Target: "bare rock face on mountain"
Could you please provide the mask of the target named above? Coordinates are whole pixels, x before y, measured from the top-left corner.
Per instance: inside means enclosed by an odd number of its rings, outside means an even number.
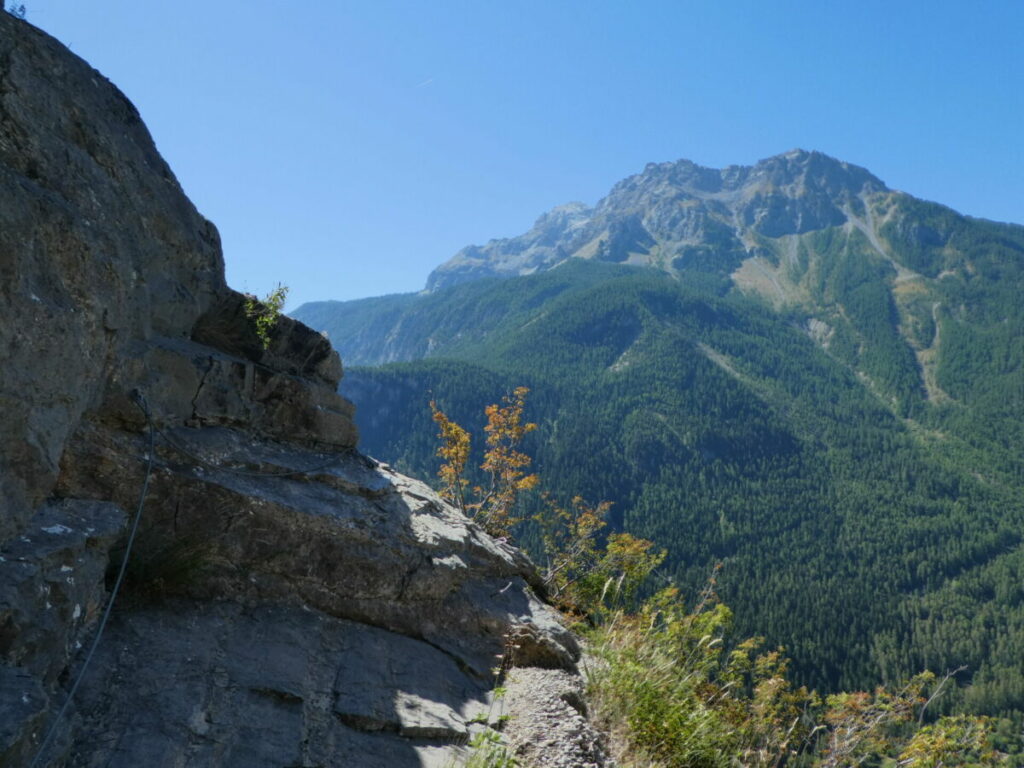
[[[358,453],[351,405],[335,393],[342,365],[327,340],[300,323],[281,317],[265,349],[244,311],[244,297],[226,288],[217,231],[188,202],[131,104],[100,75],[54,40],[23,22],[0,12],[0,293],[6,309],[0,332],[5,364],[0,383],[0,765],[30,765],[54,722],[54,737],[36,765],[103,766],[216,765],[231,766],[444,765],[488,712],[497,656],[522,665],[572,670],[578,654],[574,640],[530,589],[533,567],[519,551],[493,540],[419,484]],[[90,666],[63,719],[56,719],[96,630],[141,497],[142,515],[123,590]]]
[[[758,162],[755,166],[731,166],[721,170],[705,168],[688,161],[648,164],[644,170],[619,182],[593,209],[579,203],[559,207],[540,217],[531,230],[520,237],[493,240],[483,246],[468,246],[431,273],[427,285],[429,291],[482,277],[523,275],[550,269],[572,257],[657,267],[676,274],[712,257],[718,266],[733,269],[758,250],[759,238],[777,238],[845,224],[851,211],[862,210],[864,197],[887,191],[884,184],[865,170],[818,153],[796,150]]]

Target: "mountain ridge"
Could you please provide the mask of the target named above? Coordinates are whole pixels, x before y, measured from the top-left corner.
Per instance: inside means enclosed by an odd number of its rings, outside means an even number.
[[[855,688],[933,667],[971,666],[963,688],[943,705],[996,713],[1024,709],[1024,649],[1018,641],[1024,620],[1014,583],[1023,561],[1024,477],[1019,446],[1024,443],[1024,306],[1024,227],[975,219],[889,189],[869,172],[814,153],[793,152],[749,170],[712,171],[687,163],[654,164],[621,183],[597,206],[570,205],[545,214],[528,238],[493,241],[474,256],[486,269],[470,264],[457,279],[424,293],[301,307],[295,314],[332,337],[351,365],[343,390],[355,403],[372,452],[426,480],[436,472],[428,399],[467,426],[509,386],[530,386],[537,471],[560,493],[613,501],[612,524],[669,548],[668,571],[686,586],[697,587],[716,561],[726,562],[718,583],[741,628],[789,647],[798,679],[826,690]],[[947,629],[986,621],[992,637]],[[589,243],[590,258],[573,256]]]
[[[937,403],[951,399],[939,381],[941,354],[943,328],[948,325],[947,339],[972,329],[974,308],[965,303],[979,277],[1004,306],[1011,301],[1009,285],[1020,276],[1024,226],[964,217],[951,209],[891,190],[867,170],[814,151],[794,150],[750,165],[711,170],[687,161],[648,164],[642,172],[621,180],[593,209],[576,202],[544,213],[526,234],[465,248],[431,274],[426,295],[466,282],[544,272],[576,260],[650,267],[723,296],[732,290],[763,301],[779,312],[795,311],[803,315],[810,333],[851,367],[868,377],[881,395],[907,407],[922,396]],[[445,340],[431,337],[415,350],[402,350],[404,308],[432,303],[423,297],[364,300],[374,307],[374,329],[345,328],[329,318],[352,312],[356,305],[318,302],[302,305],[294,314],[341,338],[342,351],[355,365],[392,362],[442,354]],[[1009,283],[1001,288],[992,277],[1008,270]]]
[[[685,254],[682,245],[720,244],[731,233],[743,250],[754,247],[746,230],[772,237],[803,232],[846,221],[836,197],[845,197],[848,205],[860,195],[890,192],[884,183],[864,169],[817,152],[798,149],[758,161],[754,166],[732,165],[718,171],[686,160],[647,164],[643,170],[620,181],[593,208],[581,203],[567,203],[541,215],[530,230],[518,237],[495,239],[482,246],[469,245],[432,272],[427,281],[427,290],[486,275],[528,274],[552,267],[573,257],[658,266],[671,272],[685,267],[672,261]]]

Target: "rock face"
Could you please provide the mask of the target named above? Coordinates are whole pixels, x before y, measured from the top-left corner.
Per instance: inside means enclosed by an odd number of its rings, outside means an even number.
[[[755,166],[731,166],[721,170],[705,168],[685,160],[672,163],[649,163],[643,172],[622,180],[592,209],[578,202],[559,207],[540,217],[530,231],[518,237],[491,241],[483,246],[469,246],[432,272],[427,282],[428,291],[482,277],[522,275],[550,269],[572,257],[659,267],[674,274],[694,267],[701,269],[711,255],[719,268],[735,269],[747,257],[757,254],[758,239],[797,235],[846,223],[850,212],[863,210],[865,197],[888,191],[882,182],[865,170],[819,153],[796,150],[758,162]]]
[[[30,765],[80,669],[119,564],[151,459],[153,466],[122,594],[77,694],[38,765],[101,766],[371,766],[446,765],[489,709],[496,657],[511,656],[508,663],[572,671],[578,652],[573,638],[533,592],[534,568],[520,552],[488,537],[425,487],[358,453],[351,405],[336,393],[342,365],[326,339],[300,323],[281,317],[265,350],[244,312],[244,298],[226,287],[217,231],[189,203],[129,102],[97,72],[32,26],[0,12],[0,290],[6,310],[0,333],[5,360],[0,393],[0,765]]]

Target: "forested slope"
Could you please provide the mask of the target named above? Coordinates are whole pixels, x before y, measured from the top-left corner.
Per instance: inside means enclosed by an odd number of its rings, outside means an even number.
[[[528,446],[549,488],[614,501],[614,524],[669,548],[667,572],[690,586],[702,583],[714,562],[725,563],[719,581],[722,598],[736,610],[738,630],[787,645],[799,679],[825,689],[868,687],[930,667],[938,671],[967,664],[962,691],[945,702],[983,712],[1024,710],[1024,590],[1021,585],[1024,484],[1020,447],[1024,436],[1024,309],[1024,228],[970,219],[889,189],[862,170],[793,152],[760,170],[722,171],[718,182],[700,169],[655,167],[621,184],[591,214],[576,208],[549,221],[552,239],[497,241],[473,252],[473,270],[479,272],[489,249],[513,267],[520,247],[534,274],[454,281],[427,294],[305,306],[296,316],[328,332],[349,363],[407,362],[350,369],[344,392],[358,405],[369,452],[425,478],[437,471],[428,401],[434,397],[456,421],[479,431],[482,409],[514,385],[530,386],[530,418],[541,425]],[[595,232],[623,246],[561,258]],[[673,220],[670,203],[684,212]]]

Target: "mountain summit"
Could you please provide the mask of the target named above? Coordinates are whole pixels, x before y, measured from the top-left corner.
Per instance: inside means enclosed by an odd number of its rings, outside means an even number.
[[[573,258],[658,267],[674,274],[693,268],[720,271],[758,253],[760,239],[795,235],[857,221],[864,216],[869,199],[889,192],[885,184],[866,170],[819,153],[798,149],[760,161],[755,166],[730,166],[720,170],[703,167],[687,160],[648,164],[643,171],[618,182],[606,197],[592,208],[578,202],[560,206],[541,216],[529,231],[517,237],[493,240],[483,246],[468,246],[429,275],[428,291],[485,276],[515,276],[547,270]],[[716,254],[709,265],[712,248]]]

